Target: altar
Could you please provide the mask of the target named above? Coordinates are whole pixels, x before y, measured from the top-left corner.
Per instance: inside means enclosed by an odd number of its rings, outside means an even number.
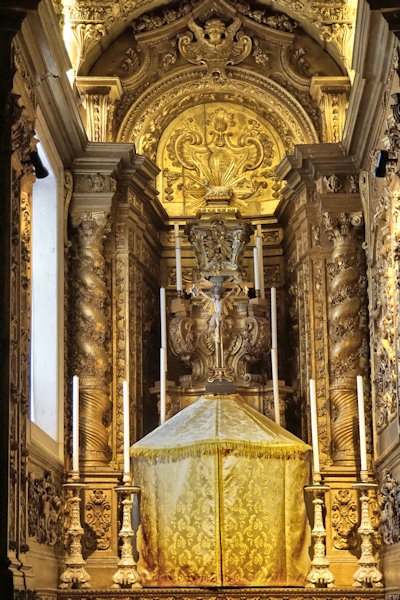
[[[141,488],[140,508],[141,523],[138,535],[139,561],[137,567],[144,586],[192,587],[235,586],[304,586],[310,563],[310,527],[307,520],[303,487],[309,482],[309,446],[265,416],[246,404],[238,394],[202,396],[198,401],[181,411],[131,447],[135,483]]]

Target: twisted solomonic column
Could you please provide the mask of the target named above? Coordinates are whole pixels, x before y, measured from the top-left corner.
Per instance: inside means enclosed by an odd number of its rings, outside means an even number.
[[[105,281],[105,265],[103,240],[107,232],[108,214],[103,211],[97,212],[80,212],[72,215],[72,225],[76,228],[77,240],[73,278],[75,307],[74,340],[73,357],[80,384],[80,462],[89,465],[107,465],[110,458],[110,451],[108,443],[107,420],[110,410],[110,403],[107,376],[109,368],[109,357],[106,349],[107,325],[106,303],[107,299],[107,291]]]
[[[330,372],[330,393],[332,426],[333,462],[354,467],[356,461],[358,417],[356,379],[357,375],[364,374],[367,362],[368,348],[366,329],[366,288],[361,233],[363,224],[361,214],[351,215],[342,213],[337,219],[325,213],[324,218],[327,233],[333,244],[333,248],[329,271],[330,279],[328,303],[329,350]]]

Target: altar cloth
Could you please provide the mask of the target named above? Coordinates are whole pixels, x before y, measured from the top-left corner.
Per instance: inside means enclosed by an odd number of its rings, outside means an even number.
[[[139,560],[137,569],[145,586],[304,586],[309,566],[310,528],[307,522],[303,488],[308,482],[309,468],[308,445],[248,405],[237,394],[226,396],[205,396],[180,412],[131,447],[135,484],[141,488],[140,506],[141,524],[138,536]]]

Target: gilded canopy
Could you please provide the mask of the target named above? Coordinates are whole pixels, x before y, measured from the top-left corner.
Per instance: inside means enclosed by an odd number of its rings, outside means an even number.
[[[132,446],[131,451],[134,463],[135,483],[141,487],[141,529],[138,542],[140,550],[138,569],[145,585],[160,586],[305,586],[309,562],[310,532],[306,517],[303,488],[308,482],[308,456],[309,446],[248,405],[237,395],[225,396],[204,396]]]

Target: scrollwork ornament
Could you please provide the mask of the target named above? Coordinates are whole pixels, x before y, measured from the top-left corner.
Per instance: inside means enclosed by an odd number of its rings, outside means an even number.
[[[349,489],[337,490],[332,504],[331,513],[331,518],[332,526],[335,532],[333,539],[333,543],[334,547],[340,550],[356,549],[358,545],[357,529],[358,519],[358,509],[356,500]]]
[[[111,503],[109,493],[101,489],[97,489],[90,492],[86,501],[85,510],[85,520],[88,526],[95,532],[97,540],[97,550],[106,550],[110,547],[111,541]]]

